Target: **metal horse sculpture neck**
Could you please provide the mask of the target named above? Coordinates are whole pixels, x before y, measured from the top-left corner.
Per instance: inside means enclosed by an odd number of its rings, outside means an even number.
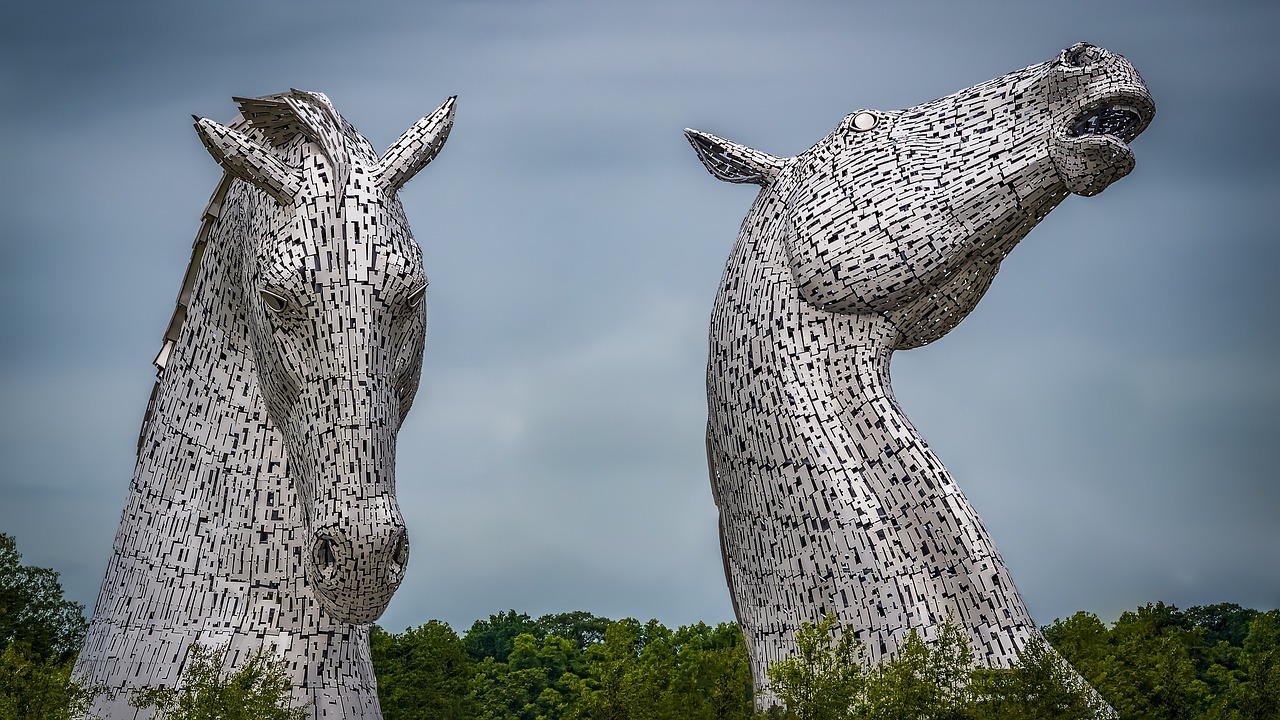
[[[972,310],[989,286],[1005,255],[1068,194],[1095,195],[1134,167],[1127,143],[1149,124],[1155,108],[1137,73],[1124,58],[1082,42],[1056,58],[925,104],[897,112],[862,111],[851,114],[827,137],[799,156],[781,159],[699,131],[685,131],[704,164],[720,180],[762,185],[726,267],[710,325],[708,454],[714,495],[719,508],[725,569],[739,622],[747,638],[759,706],[772,705],[765,669],[793,652],[796,627],[832,613],[865,644],[872,661],[892,655],[914,628],[929,640],[949,616],[967,632],[980,663],[1007,667],[1037,630],[986,529],[945,468],[903,414],[890,387],[889,366],[893,351],[921,346],[943,336]]]
[[[92,710],[103,718],[136,717],[127,692],[140,686],[176,684],[192,643],[229,645],[225,664],[235,668],[263,646],[289,661],[297,696],[316,718],[380,718],[366,625],[380,616],[401,581],[408,558],[408,541],[394,492],[396,434],[417,390],[425,331],[423,264],[397,196],[400,187],[438,154],[452,128],[454,99],[413,126],[380,157],[320,93],[296,92],[239,100],[241,114],[228,126],[197,118],[196,128],[209,151],[227,170],[207,209],[157,367],[161,370],[140,432],[137,468],[76,675],[109,691]]]

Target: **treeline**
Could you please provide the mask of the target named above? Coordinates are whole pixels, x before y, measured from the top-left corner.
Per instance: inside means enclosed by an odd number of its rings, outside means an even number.
[[[787,704],[762,714],[770,719],[825,720],[928,718],[935,720],[1068,720],[1093,717],[1102,700],[1114,708],[1120,720],[1280,720],[1280,609],[1263,612],[1226,603],[1183,610],[1157,602],[1126,613],[1110,625],[1083,611],[1042,629],[1046,641],[1032,641],[1011,670],[976,669],[965,635],[948,623],[929,644],[913,635],[893,658],[872,667],[851,634],[840,635],[831,616],[797,631],[797,655],[770,668],[771,690]],[[722,720],[755,718],[752,685],[743,636],[735,624],[696,624],[671,630],[657,621],[611,620],[580,611],[533,618],[512,610],[476,622],[460,636],[438,620],[396,634],[372,627],[371,648],[385,719],[502,720]],[[0,533],[0,720],[77,718],[93,694],[69,677],[86,629],[82,606],[64,599],[56,571],[22,565],[13,538]],[[141,699],[172,720],[239,717],[297,717],[282,664],[267,661],[231,674],[221,669],[216,648],[202,662],[194,662],[177,692],[161,689]],[[1064,657],[1092,687],[1081,685],[1061,661]]]
[[[1261,612],[1228,603],[1180,610],[1158,602],[1124,614],[1110,627],[1090,613],[1080,613],[1042,629],[1049,644],[1034,640],[1010,670],[976,668],[964,633],[947,624],[931,644],[914,635],[895,657],[872,668],[850,635],[838,636],[833,618],[804,626],[797,635],[798,655],[770,669],[772,688],[788,707],[776,708],[765,717],[816,720],[923,718],[962,720],[1093,718],[1105,701],[1124,720],[1280,720],[1280,610]],[[426,717],[477,720],[745,719],[755,717],[746,650],[739,629],[732,623],[711,626],[701,623],[672,630],[655,621],[610,620],[581,612],[532,617],[512,610],[475,623],[461,637],[437,620],[396,635],[374,626],[371,645],[385,720]],[[1061,660],[1066,659],[1093,687],[1081,686]]]
[[[445,624],[434,621],[396,635],[373,626],[371,648],[385,720],[436,718],[447,720],[528,720],[636,718],[706,720],[752,717],[752,686],[743,636],[734,623],[711,625],[700,623],[671,630],[653,619],[643,624],[633,619],[613,621],[584,612],[547,615],[536,620],[513,610],[478,621],[460,638]]]
[[[1241,718],[1280,720],[1280,609],[1263,612],[1229,603],[1180,609],[1160,602],[1126,612],[1110,627],[1091,613],[1081,612],[1042,629],[1047,639],[1117,711],[1123,720],[1235,720]]]

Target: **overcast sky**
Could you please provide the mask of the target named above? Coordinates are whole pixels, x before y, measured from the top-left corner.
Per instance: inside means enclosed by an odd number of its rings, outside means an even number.
[[[1159,110],[1151,128],[1134,143],[1138,169],[1096,198],[1070,197],[1017,247],[975,313],[941,342],[894,356],[894,386],[904,409],[980,511],[1038,623],[1087,609],[1107,619],[1145,602],[1280,607],[1280,374],[1277,124],[1280,108],[1280,5],[1268,2],[688,2],[214,2],[5,3],[0,62],[0,531],[15,534],[26,561],[60,570],[68,596],[92,608],[123,507],[152,368],[203,208],[221,173],[191,129],[190,113],[227,121],[237,112],[230,98],[298,89],[320,91],[379,148],[454,93],[459,96],[455,128],[442,154],[401,193],[431,278],[424,384],[400,438],[399,495],[415,550],[407,578],[381,622],[395,631],[437,617],[459,629],[508,607],[535,615],[574,610],[678,623],[731,620],[704,460],[706,325],[721,271],[756,188],[718,183],[700,165],[680,132],[692,126],[783,156],[804,151],[856,108],[905,108],[1049,58],[1082,39],[1126,55],[1145,77]]]

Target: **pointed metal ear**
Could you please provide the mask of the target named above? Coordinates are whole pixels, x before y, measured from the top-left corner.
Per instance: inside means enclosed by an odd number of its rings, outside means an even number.
[[[208,119],[193,116],[197,133],[212,157],[230,173],[265,192],[282,205],[290,205],[302,187],[301,172],[287,165],[269,150],[238,131],[226,127]]]
[[[737,143],[732,142],[711,134],[685,128],[685,134],[703,164],[714,177],[723,181],[734,183],[748,183],[766,185],[773,180],[784,163],[782,159]]]
[[[388,148],[379,162],[376,179],[389,191],[397,191],[419,171],[432,161],[442,148],[450,133],[455,113],[456,96],[452,96],[436,111],[418,121]]]

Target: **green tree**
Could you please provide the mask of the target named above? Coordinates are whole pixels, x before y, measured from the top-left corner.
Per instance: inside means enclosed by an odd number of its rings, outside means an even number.
[[[81,686],[71,679],[73,660],[60,660],[56,658],[40,658],[24,641],[19,640],[9,644],[0,655],[0,718],[7,720],[67,720],[83,716],[96,693]]]
[[[258,649],[240,670],[224,673],[222,665],[229,646],[216,647],[193,644],[189,649],[179,687],[156,686],[134,691],[129,701],[134,708],[155,710],[154,720],[304,720],[309,714],[305,708],[295,706],[292,695],[292,684],[285,660],[273,660],[265,648]]]
[[[1224,720],[1280,717],[1274,704],[1268,704],[1268,653],[1274,651],[1277,638],[1266,633],[1267,617],[1272,615],[1230,604],[1193,607],[1183,611],[1163,603],[1153,603],[1123,614],[1109,629],[1095,617],[1084,612],[1045,628],[1046,638],[1115,709],[1121,720],[1171,719]]]
[[[488,656],[479,664],[472,682],[470,699],[477,709],[476,717],[482,720],[535,720],[546,715],[537,703],[548,683],[546,673],[538,669],[530,668],[513,670],[507,663],[501,663]],[[516,639],[527,637],[533,640],[533,635],[523,634]],[[553,698],[547,697],[548,705]]]
[[[74,659],[83,641],[87,626],[82,605],[64,599],[58,573],[50,569],[22,565],[14,537],[0,533],[0,652],[19,639],[26,644],[28,653],[41,660],[54,659],[65,662]]]
[[[867,678],[863,668],[864,649],[855,640],[852,632],[841,632],[837,638],[833,634],[838,627],[835,614],[829,614],[817,624],[803,623],[795,634],[796,654],[770,666],[767,671],[771,689],[785,705],[787,715],[802,720],[839,720],[850,716],[851,710],[866,688]]]
[[[384,718],[388,720],[415,720],[419,718],[435,718],[441,720],[460,720],[475,716],[475,703],[469,698],[470,685],[476,666],[458,637],[447,624],[434,620],[399,634],[389,634],[375,624],[370,631],[371,656],[378,682],[378,693]]]
[[[939,630],[938,638],[930,647],[913,628],[907,639],[890,660],[881,662],[871,674],[866,684],[865,696],[866,704],[865,717],[877,720],[897,720],[905,718],[917,718],[921,720],[955,720],[972,717],[972,703],[970,695],[970,683],[973,667],[973,658],[967,637],[949,618]]]
[[[1192,606],[1181,613],[1188,624],[1205,629],[1205,640],[1212,645],[1224,641],[1230,646],[1241,647],[1254,619],[1261,614],[1258,610],[1243,607],[1233,603],[1224,603],[1206,606]]]
[[[589,646],[603,641],[605,632],[613,621],[584,611],[575,611],[565,613],[547,614],[534,621],[534,635],[539,638],[554,635],[574,642],[579,650],[584,650]]]
[[[17,720],[70,718],[81,715],[96,693],[72,680],[72,668],[87,627],[82,605],[64,599],[57,572],[50,569],[23,565],[13,536],[0,533],[0,718]]]
[[[668,686],[666,714],[671,717],[692,720],[725,720],[750,718],[753,713],[753,686],[746,646],[740,629],[733,623],[722,623],[713,627],[703,623],[680,627],[673,635],[671,640],[674,651],[674,664]]]
[[[1189,649],[1191,625],[1176,607],[1158,602],[1122,614],[1111,629],[1107,655],[1097,669],[1097,680],[1085,676],[1125,720],[1192,720],[1207,706],[1210,688],[1198,675]]]
[[[524,633],[515,637],[506,663],[502,663],[489,656],[481,662],[472,684],[472,697],[478,708],[478,717],[482,720],[553,720],[565,716],[582,690],[582,682],[577,673],[583,665],[582,654],[573,641],[552,634],[540,640],[531,633]]]
[[[1251,720],[1273,720],[1280,717],[1280,610],[1273,610],[1266,613],[1261,613],[1251,622],[1247,636],[1242,640],[1243,648],[1240,661],[1243,677],[1235,693],[1235,708],[1239,717]]]
[[[578,683],[577,698],[566,717],[591,719],[624,718],[631,720],[746,720],[752,716],[751,680],[745,646],[741,633],[733,623],[713,627],[700,623],[671,630],[654,619],[644,624],[629,618],[611,624],[606,630],[603,641],[589,647],[585,654],[586,668]]]
[[[1053,624],[1042,629],[1045,639],[1083,676],[1093,682],[1099,677],[1102,662],[1110,653],[1110,630],[1098,617],[1090,613],[1081,611],[1064,620],[1055,620]]]
[[[1200,717],[1210,720],[1236,717],[1235,703],[1239,696],[1238,687],[1245,676],[1240,664],[1244,650],[1243,645],[1249,632],[1251,623],[1260,613],[1256,610],[1244,608],[1235,604],[1228,603],[1188,608],[1182,614],[1191,628],[1184,636],[1198,679],[1204,682],[1207,688],[1207,709]]]
[[[1008,669],[993,669],[981,668],[974,671],[972,694],[975,699],[975,717],[985,720],[1092,720],[1104,711],[1104,702],[1079,680],[1075,673],[1044,639],[1035,635],[1018,654],[1017,664]]]
[[[567,717],[594,720],[630,720],[633,708],[637,705],[638,657],[644,646],[643,628],[637,620],[626,618],[612,624],[607,628],[603,642],[594,645],[587,649],[588,680],[581,689],[580,700]]]
[[[528,614],[518,613],[513,609],[493,615],[487,620],[477,620],[467,632],[463,640],[464,646],[472,658],[478,662],[489,656],[499,663],[505,663],[514,646],[514,640],[519,634],[536,634],[537,626]]]
[[[737,625],[728,622],[714,627],[701,623],[672,631],[655,620],[642,624],[632,618],[616,622],[581,611],[546,615],[535,620],[512,610],[475,623],[462,641],[474,663],[468,698],[475,717],[485,720],[555,720],[559,718],[625,718],[636,720],[745,720],[752,715],[752,686],[745,645]],[[396,662],[389,647],[401,637],[375,633],[372,640],[381,693],[392,689]],[[383,706],[390,720],[392,703]]]

